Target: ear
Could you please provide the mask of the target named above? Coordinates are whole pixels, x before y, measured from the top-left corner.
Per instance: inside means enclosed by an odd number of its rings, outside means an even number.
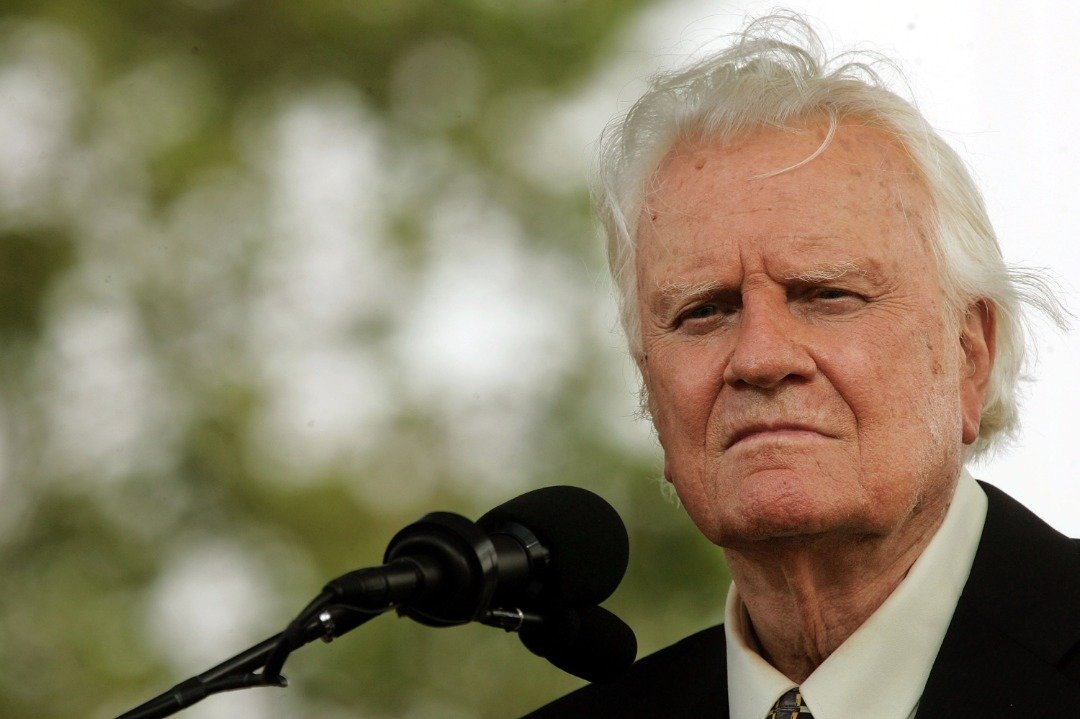
[[[961,378],[962,426],[962,440],[964,444],[973,444],[979,436],[981,415],[996,351],[996,307],[988,300],[983,299],[969,305],[963,319],[960,339],[965,368]]]

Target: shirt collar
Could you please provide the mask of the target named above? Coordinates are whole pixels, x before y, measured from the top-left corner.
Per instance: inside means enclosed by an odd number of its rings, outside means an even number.
[[[816,719],[847,719],[853,716],[873,716],[877,719],[906,719],[916,707],[968,576],[981,534],[987,507],[986,495],[966,470],[961,473],[953,498],[940,528],[899,585],[871,617],[801,684],[802,696]],[[796,685],[763,659],[749,630],[749,617],[734,583],[728,595],[725,611],[729,706],[731,719],[763,719],[779,696]]]

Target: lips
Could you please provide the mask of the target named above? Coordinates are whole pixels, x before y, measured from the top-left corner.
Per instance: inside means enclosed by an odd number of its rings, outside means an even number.
[[[743,440],[763,434],[794,432],[801,432],[812,433],[824,437],[829,437],[830,435],[811,425],[794,422],[761,422],[740,426],[730,435],[726,444],[726,448],[730,448]]]

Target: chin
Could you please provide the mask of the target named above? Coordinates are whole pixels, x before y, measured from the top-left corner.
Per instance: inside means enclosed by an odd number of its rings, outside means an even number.
[[[726,547],[737,547],[778,539],[819,537],[832,532],[874,534],[878,523],[866,503],[859,501],[858,494],[850,489],[817,481],[808,484],[804,474],[787,470],[775,470],[757,473],[719,492],[708,502],[695,505],[684,502],[698,527],[715,544]]]
[[[807,541],[817,538],[821,538],[840,528],[818,516],[758,516],[743,518],[737,521],[717,523],[715,543],[721,546],[731,548],[747,548],[783,539],[787,544],[792,540],[803,539]]]

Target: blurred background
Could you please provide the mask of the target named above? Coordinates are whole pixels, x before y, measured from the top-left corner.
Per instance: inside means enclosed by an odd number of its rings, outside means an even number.
[[[530,488],[563,482],[593,489],[615,504],[631,530],[631,567],[609,607],[635,627],[643,655],[721,617],[728,578],[720,556],[661,492],[662,459],[650,428],[637,414],[635,374],[626,360],[584,183],[594,140],[608,119],[629,105],[654,69],[682,62],[769,5],[681,0],[262,0],[3,0],[0,5],[0,715],[7,719],[108,718],[280,630],[329,577],[377,562],[395,530],[436,508],[472,517]],[[838,2],[798,3],[836,47],[877,49],[900,59],[922,108],[976,168],[1009,260],[1052,268],[1067,300],[1080,277],[1077,147],[1074,139],[1077,10],[1058,4],[983,16],[976,2],[920,3],[875,9]],[[386,615],[330,645],[301,649],[285,668],[292,686],[216,696],[182,714],[193,718],[460,719],[513,717],[581,683],[528,653],[513,637],[480,625],[434,630]],[[975,470],[1026,501],[1061,530],[1080,535],[1080,493],[1068,474],[1078,348],[1074,339],[1039,329],[1043,350],[1017,449]]]

